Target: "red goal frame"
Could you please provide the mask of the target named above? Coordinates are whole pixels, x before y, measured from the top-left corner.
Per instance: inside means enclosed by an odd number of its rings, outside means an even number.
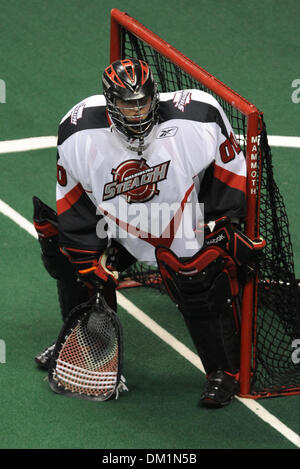
[[[247,121],[247,138],[245,154],[247,163],[247,216],[245,222],[245,233],[252,239],[259,237],[259,217],[260,183],[257,177],[257,169],[260,165],[259,139],[262,126],[261,121],[262,113],[252,104],[201,67],[186,57],[180,52],[126,13],[116,9],[111,9],[110,47],[110,61],[112,62],[121,58],[122,51],[121,44],[121,29],[124,28],[149,45],[206,87],[244,115]],[[252,329],[253,317],[256,313],[257,305],[257,281],[253,278],[245,285],[242,302],[241,341],[240,386],[240,396],[251,398],[257,397],[250,394],[251,380],[252,348]]]

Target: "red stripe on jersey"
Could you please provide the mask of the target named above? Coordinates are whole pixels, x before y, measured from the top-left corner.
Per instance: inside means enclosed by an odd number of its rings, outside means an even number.
[[[71,248],[67,247],[69,248],[60,248],[60,250],[64,249],[68,249],[66,250],[69,251],[78,253],[82,253],[86,254],[86,253],[90,254],[94,254],[99,252],[100,251],[90,250],[85,250],[81,249]]]
[[[238,175],[219,166],[215,164],[214,169],[214,177],[215,177],[225,184],[230,187],[241,191],[245,193],[246,195],[246,176],[244,176]]]
[[[57,214],[60,215],[71,208],[79,199],[84,192],[84,191],[80,183],[79,183],[74,187],[61,199],[57,200]]]

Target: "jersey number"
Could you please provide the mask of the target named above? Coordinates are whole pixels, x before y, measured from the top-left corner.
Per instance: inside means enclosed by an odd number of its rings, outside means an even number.
[[[241,149],[235,136],[231,133],[229,139],[227,139],[221,144],[219,149],[222,162],[227,163],[231,161],[235,158],[235,155],[240,153]]]

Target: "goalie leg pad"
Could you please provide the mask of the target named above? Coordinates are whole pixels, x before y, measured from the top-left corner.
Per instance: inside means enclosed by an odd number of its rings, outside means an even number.
[[[64,321],[71,311],[76,306],[89,300],[89,292],[88,288],[81,283],[77,281],[72,277],[68,280],[57,280],[57,289],[58,299],[63,321]]]
[[[48,206],[37,197],[33,197],[33,204],[34,208],[33,221],[38,237],[41,250],[41,255],[42,261],[46,270],[50,276],[57,280],[64,280],[74,276],[75,279],[74,269],[66,257],[60,251],[58,243],[58,224],[56,212]]]
[[[64,254],[60,250],[58,242],[58,224],[56,212],[48,206],[37,197],[33,197],[33,203],[34,209],[33,220],[41,249],[41,257],[45,268],[51,277],[57,280],[58,297],[62,316],[64,320],[71,310],[78,305],[89,300],[96,292],[92,289],[91,291],[79,281],[75,268]],[[104,286],[102,293],[109,306],[116,312],[117,306],[115,288]]]
[[[213,246],[204,249],[188,260],[181,260],[171,251],[163,246],[156,249],[156,256],[159,268],[168,293],[181,311],[207,374],[219,369],[233,373],[237,373],[239,368],[239,307],[238,303],[239,285],[237,279],[236,265],[231,256],[219,247]]]

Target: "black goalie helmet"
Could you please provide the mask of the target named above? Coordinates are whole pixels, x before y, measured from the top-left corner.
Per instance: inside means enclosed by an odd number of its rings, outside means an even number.
[[[106,100],[107,110],[111,120],[119,131],[127,137],[132,138],[144,138],[150,133],[157,120],[158,96],[157,86],[149,66],[145,61],[134,59],[119,60],[114,62],[105,69],[102,77],[103,91]]]

